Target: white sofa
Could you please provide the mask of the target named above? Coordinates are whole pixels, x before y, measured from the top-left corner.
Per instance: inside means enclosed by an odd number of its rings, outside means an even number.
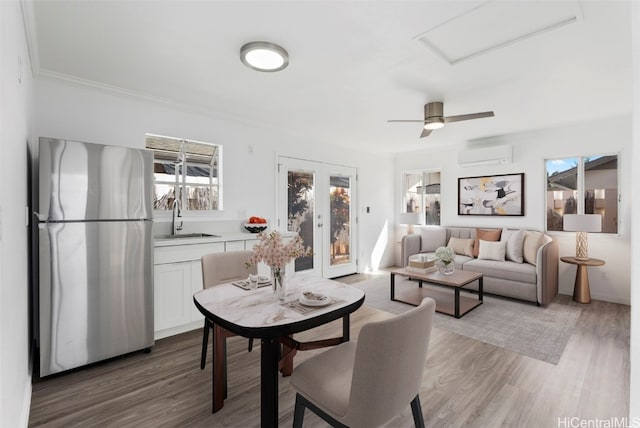
[[[539,305],[546,305],[554,299],[558,292],[558,244],[549,236],[537,231],[521,231],[505,229],[500,233],[503,245],[487,244],[485,240],[480,242],[483,252],[479,258],[460,249],[461,244],[469,244],[470,238],[475,241],[477,228],[481,230],[481,234],[492,231],[497,234],[500,229],[461,227],[418,227],[414,234],[404,236],[401,241],[403,266],[407,266],[411,256],[426,254],[435,258],[435,250],[441,246],[451,246],[458,247],[454,262],[457,269],[482,273],[484,278],[483,285],[483,292],[537,303]],[[492,249],[503,248],[507,251],[504,261],[492,254]],[[477,290],[477,283],[472,283],[468,288]],[[458,240],[451,241],[451,237]]]

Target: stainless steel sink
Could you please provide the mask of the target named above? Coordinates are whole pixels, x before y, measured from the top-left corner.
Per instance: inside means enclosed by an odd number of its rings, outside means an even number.
[[[173,235],[169,234],[165,235],[161,235],[155,236],[155,239],[176,239],[197,238],[210,238],[208,237],[214,238],[221,237],[218,235],[203,233],[186,233],[184,234],[179,234]]]

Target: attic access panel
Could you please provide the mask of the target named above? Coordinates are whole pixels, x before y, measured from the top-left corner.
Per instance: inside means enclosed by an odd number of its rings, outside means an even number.
[[[579,1],[512,2],[504,1],[488,1],[419,35],[415,39],[452,65],[522,41],[576,22],[581,18]]]

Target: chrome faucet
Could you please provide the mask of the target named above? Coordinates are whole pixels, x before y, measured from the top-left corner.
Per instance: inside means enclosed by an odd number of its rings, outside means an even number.
[[[181,218],[182,216],[180,207],[180,203],[178,199],[174,199],[172,206],[172,235],[177,235],[179,230],[180,231],[181,231],[183,226],[183,221],[181,220],[179,221],[179,225],[176,221],[176,217]]]

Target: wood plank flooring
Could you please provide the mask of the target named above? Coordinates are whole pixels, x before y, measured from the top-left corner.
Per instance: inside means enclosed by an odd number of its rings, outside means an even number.
[[[543,362],[437,328],[433,330],[420,397],[427,427],[558,427],[565,418],[579,417],[586,420],[624,418],[629,414],[629,306],[596,301],[589,305],[578,305],[567,296],[558,296],[557,303],[581,306],[582,312],[558,366]],[[250,354],[246,349],[247,339],[237,337],[228,339],[228,396],[222,411],[211,414],[211,355],[204,371],[199,368],[201,329],[158,341],[150,354],[136,353],[58,376],[34,381],[29,426],[66,427],[252,427],[259,426],[260,399],[259,376],[259,343]],[[287,378],[279,377],[280,426],[292,426],[294,393]],[[365,306],[352,315],[352,338],[356,338],[363,323],[392,316],[385,312]],[[342,323],[338,321],[306,333],[300,337],[322,338],[340,334]],[[413,427],[411,413],[407,402],[407,409],[386,425],[389,427]],[[326,427],[325,423],[307,410],[304,427]],[[296,364],[322,350],[297,353]],[[347,284],[366,279],[367,274],[340,279]]]

